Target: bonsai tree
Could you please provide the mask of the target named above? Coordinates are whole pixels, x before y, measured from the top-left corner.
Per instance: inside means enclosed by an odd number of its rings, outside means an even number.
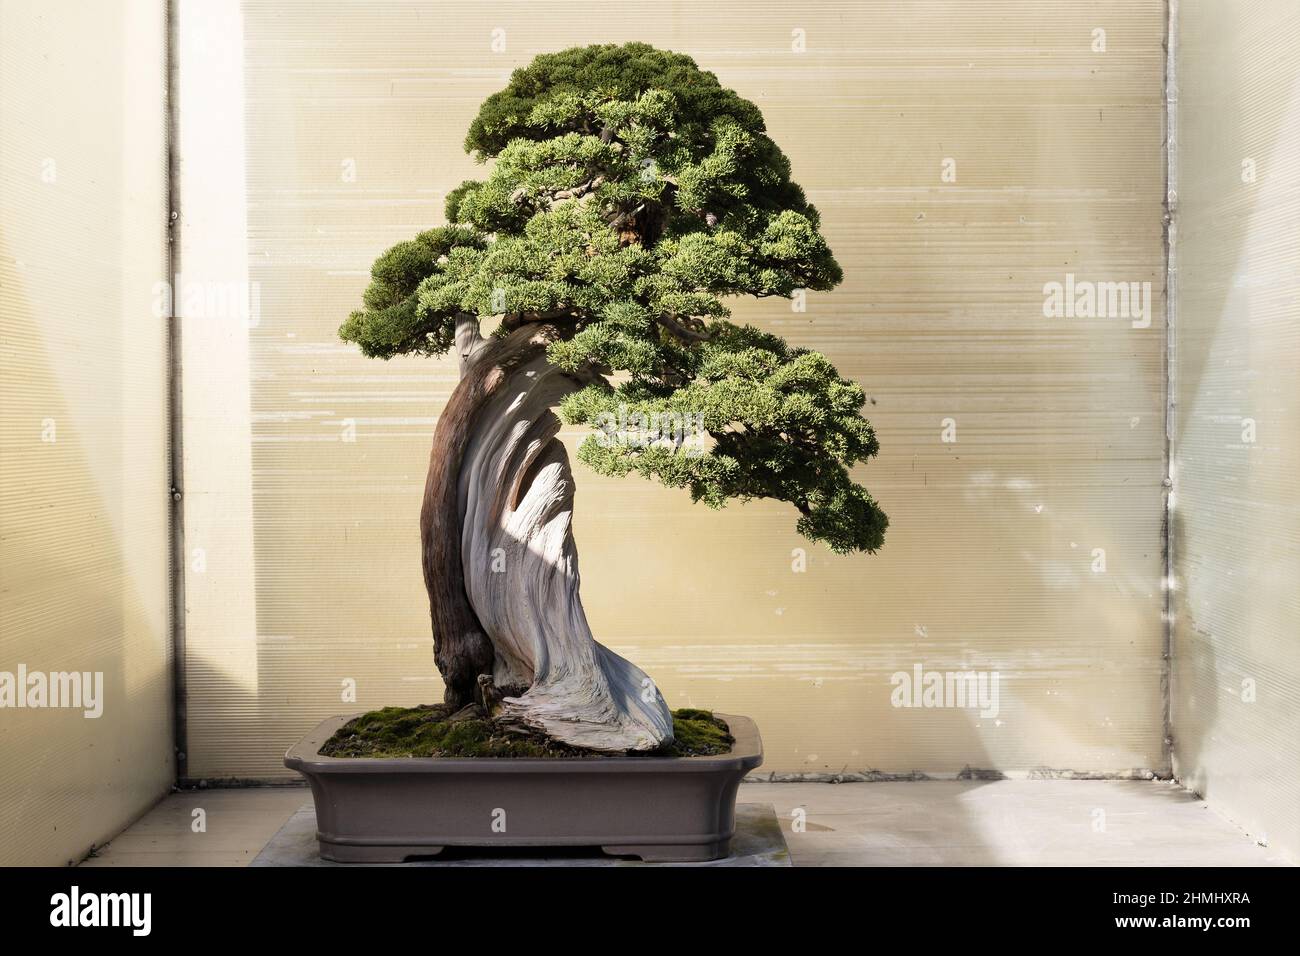
[[[652,750],[672,739],[672,717],[659,691],[641,670],[593,640],[580,598],[577,554],[571,530],[573,478],[559,422],[596,427],[578,449],[578,459],[601,475],[653,478],[711,507],[763,497],[790,503],[798,513],[797,532],[838,552],[876,551],[888,519],[848,470],[878,452],[874,430],[860,414],[865,392],[817,352],[791,347],[775,335],[727,321],[729,296],[791,296],[800,290],[830,290],[843,276],[819,229],[819,215],[790,177],[790,162],[766,133],[761,112],[685,56],[633,43],[576,48],[538,57],[483,103],[464,143],[480,162],[495,161],[485,179],[461,184],[446,197],[446,224],[388,249],[374,264],[363,305],[339,330],[368,357],[457,354],[461,376],[435,428],[420,525],[436,659],[451,709],[478,703],[498,716],[571,745],[606,751]]]

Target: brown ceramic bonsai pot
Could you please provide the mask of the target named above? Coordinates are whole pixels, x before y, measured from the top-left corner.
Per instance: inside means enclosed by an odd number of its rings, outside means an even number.
[[[436,855],[446,846],[600,846],[606,854],[636,856],[646,861],[709,861],[727,856],[735,825],[734,814],[737,789],[742,777],[762,763],[762,744],[756,725],[748,718],[718,714],[736,740],[731,753],[714,756],[665,757],[499,758],[342,758],[323,756],[318,751],[351,716],[327,718],[285,754],[285,765],[303,774],[312,788],[321,858],[341,862],[388,863]]]

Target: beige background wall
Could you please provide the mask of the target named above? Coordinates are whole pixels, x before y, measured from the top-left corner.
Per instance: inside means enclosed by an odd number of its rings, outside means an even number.
[[[785,302],[738,302],[736,316],[823,351],[867,388],[883,451],[863,476],[894,522],[881,554],[841,559],[810,545],[806,573],[792,572],[793,513],[764,503],[712,513],[661,487],[580,473],[576,520],[587,610],[598,637],[651,672],[673,706],[702,705],[756,717],[773,771],[1004,769],[1161,769],[1163,344],[1162,149],[1163,2],[601,3],[247,3],[242,4],[242,48],[211,42],[200,55],[244,60],[212,92],[235,106],[204,118],[229,156],[181,199],[225,190],[247,227],[227,221],[229,246],[183,255],[187,266],[254,281],[258,320],[248,334],[186,351],[187,548],[202,547],[206,563],[188,568],[189,759],[192,777],[283,776],[281,752],[322,715],[437,699],[416,524],[431,431],[456,374],[444,360],[367,361],[335,339],[378,251],[442,220],[443,194],[477,169],[459,146],[480,102],[537,53],[582,44],[636,39],[687,52],[760,107],[814,201],[847,280],[796,315]],[[890,675],[914,667],[998,671],[1000,711],[892,708]],[[1154,300],[1149,328],[1122,318],[1044,318],[1044,283],[1078,280],[1150,282]],[[345,680],[356,681],[356,703],[340,700]],[[956,182],[942,180],[945,159],[955,160]],[[956,442],[942,442],[945,418],[954,421]]]
[[[79,709],[0,709],[0,864],[62,864],[105,842],[166,791],[173,772],[167,583],[166,323],[154,313],[155,284],[165,276],[164,4],[158,0],[106,4],[89,0],[0,0],[0,670],[103,672],[103,716],[88,720]]]
[[[1295,479],[1300,470],[1300,405],[1297,247],[1300,207],[1300,7],[1286,0],[1245,4],[1216,0],[1181,4],[1180,43],[1178,290],[1176,330],[1175,537],[1179,602],[1175,633],[1173,699],[1175,769],[1181,779],[1255,836],[1300,858],[1300,647],[1295,623],[1300,617],[1300,521]]]

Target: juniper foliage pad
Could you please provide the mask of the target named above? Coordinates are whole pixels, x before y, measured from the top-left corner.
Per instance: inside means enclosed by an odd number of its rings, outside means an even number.
[[[670,443],[585,439],[579,459],[604,476],[636,473],[689,491],[693,499],[718,508],[731,499],[775,498],[797,507],[799,533],[841,552],[877,550],[888,519],[848,471],[879,450],[872,427],[860,414],[865,394],[818,353],[789,346],[776,335],[728,322],[730,296],[790,296],[797,290],[830,290],[842,280],[841,271],[819,230],[819,215],[790,177],[790,162],[767,135],[760,111],[683,55],[634,43],[578,48],[538,57],[483,103],[464,144],[481,162],[494,161],[486,178],[461,184],[446,198],[447,223],[390,248],[375,262],[363,309],[352,314],[339,333],[371,357],[445,353],[453,345],[457,314],[504,317],[497,334],[543,320],[562,329],[547,353],[564,370],[599,372],[594,382],[566,399],[559,412],[567,423],[597,425],[624,411],[623,418],[679,416],[704,425],[704,454],[684,454]]]

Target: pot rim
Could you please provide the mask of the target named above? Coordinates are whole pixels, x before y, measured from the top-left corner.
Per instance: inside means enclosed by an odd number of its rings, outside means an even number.
[[[305,774],[398,773],[515,773],[584,774],[749,771],[761,765],[763,758],[762,742],[756,725],[750,718],[715,712],[714,716],[724,721],[735,741],[730,753],[681,757],[610,755],[584,757],[526,758],[504,757],[419,757],[397,758],[343,757],[322,756],[318,751],[340,727],[361,714],[338,715],[325,719],[285,752],[284,766]]]

